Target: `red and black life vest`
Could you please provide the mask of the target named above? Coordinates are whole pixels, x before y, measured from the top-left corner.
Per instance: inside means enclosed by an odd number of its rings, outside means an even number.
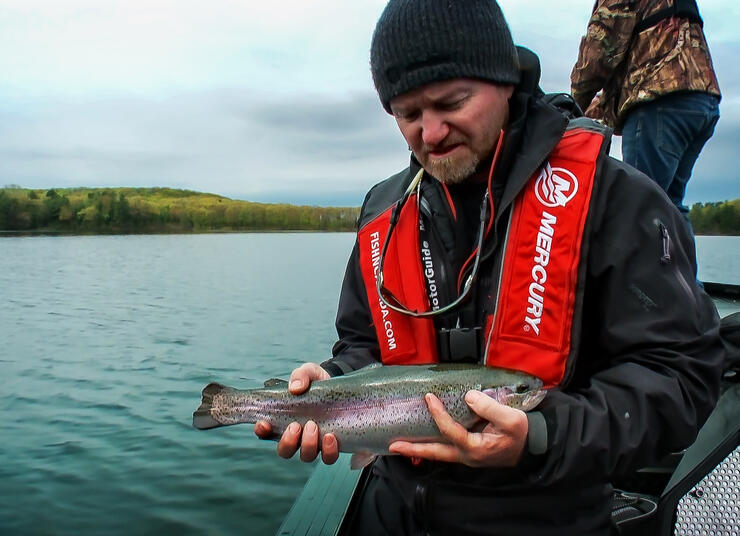
[[[578,127],[567,130],[543,167],[532,176],[513,204],[510,217],[494,313],[487,317],[485,325],[485,365],[522,370],[539,377],[549,386],[559,384],[564,377],[571,348],[571,338],[584,228],[590,205],[597,162],[604,140],[603,132]],[[360,228],[358,235],[361,269],[383,362],[388,365],[433,363],[438,361],[436,330],[432,318],[416,318],[391,310],[379,299],[376,288],[377,271],[393,208],[391,206]],[[389,243],[383,269],[384,285],[410,309],[429,310],[429,302],[423,267],[419,252],[419,214],[413,193],[402,211]]]

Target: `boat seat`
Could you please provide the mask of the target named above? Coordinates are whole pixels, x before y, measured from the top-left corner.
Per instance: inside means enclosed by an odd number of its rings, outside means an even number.
[[[715,409],[700,431],[695,442],[686,450],[666,486],[658,498],[631,492],[620,492],[615,495],[612,519],[615,532],[621,536],[652,536],[727,535],[740,533],[740,393],[740,383],[733,382],[724,384],[722,395]]]

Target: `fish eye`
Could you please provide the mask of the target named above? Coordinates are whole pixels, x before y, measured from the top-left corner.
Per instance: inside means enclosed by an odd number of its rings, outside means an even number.
[[[521,383],[516,386],[516,392],[517,394],[521,394],[525,393],[529,390],[527,385],[523,383]]]

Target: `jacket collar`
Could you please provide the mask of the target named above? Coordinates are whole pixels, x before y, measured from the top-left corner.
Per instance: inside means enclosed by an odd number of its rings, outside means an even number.
[[[544,101],[525,94],[514,95],[511,111],[521,110],[509,124],[509,131],[505,141],[502,165],[503,177],[495,172],[494,183],[498,178],[499,184],[503,183],[503,191],[496,209],[496,222],[501,217],[526,185],[529,179],[546,160],[564,134],[569,121],[567,116],[561,111]]]

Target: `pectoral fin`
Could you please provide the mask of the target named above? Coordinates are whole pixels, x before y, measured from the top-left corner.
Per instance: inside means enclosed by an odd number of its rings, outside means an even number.
[[[267,380],[264,382],[264,387],[266,388],[283,387],[287,388],[288,384],[289,383],[285,380],[276,378],[272,378]]]

